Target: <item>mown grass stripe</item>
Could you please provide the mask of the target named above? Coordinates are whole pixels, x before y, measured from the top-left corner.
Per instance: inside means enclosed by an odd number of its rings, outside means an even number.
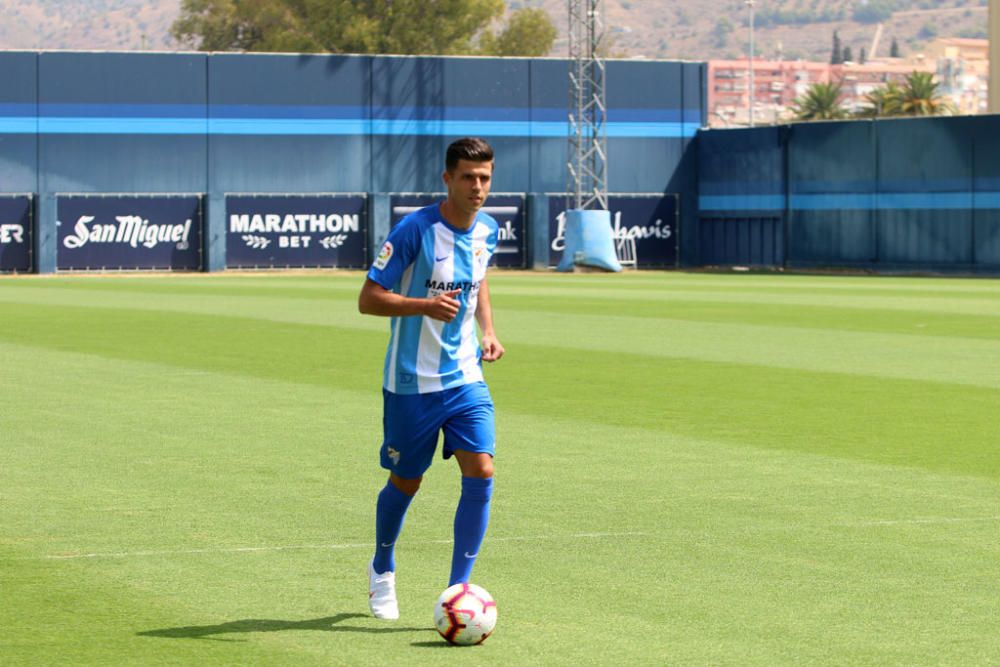
[[[506,290],[494,293],[498,308],[550,312],[568,316],[625,315],[641,318],[729,323],[867,332],[894,332],[918,335],[951,335],[1000,340],[1000,301],[993,309],[974,299],[964,303],[939,299],[919,301],[839,299],[834,303],[828,300],[797,298],[742,299],[737,296],[698,298],[632,292],[616,300],[588,290],[529,291]],[[106,307],[210,313],[249,317],[263,317],[277,321],[357,327],[375,330],[381,327],[377,320],[357,316],[354,291],[264,290],[264,297],[258,291],[217,286],[191,289],[160,287],[152,291],[54,289],[0,290],[0,303],[46,304],[76,307]],[[568,329],[575,323],[568,318]]]
[[[538,288],[569,288],[576,291],[618,289],[622,295],[633,291],[714,292],[728,292],[762,294],[793,294],[804,292],[815,294],[832,294],[851,292],[861,295],[919,295],[932,296],[939,295],[993,299],[1000,298],[1000,279],[967,279],[818,276],[795,275],[699,274],[672,272],[627,272],[622,274],[580,275],[495,270],[489,275],[492,282],[513,287]],[[36,276],[30,275],[3,276],[0,288],[26,288],[49,285],[81,289],[126,290],[136,288],[141,289],[233,286],[237,288],[253,287],[268,290],[279,290],[283,288],[356,292],[365,275],[358,271],[313,271],[304,272],[229,272],[214,274],[93,274]]]
[[[844,349],[834,358],[806,332],[794,332],[808,346],[795,350],[787,337],[768,342],[763,352],[745,345],[754,341],[746,327],[730,328],[730,339],[710,338],[713,329],[660,332],[622,324],[614,317],[608,324],[594,321],[591,332],[577,333],[574,345],[539,345],[520,342],[511,322],[507,324],[509,353],[502,363],[486,368],[489,381],[505,392],[505,407],[526,413],[556,416],[585,404],[599,410],[599,420],[624,427],[632,425],[690,435],[698,432],[725,441],[741,438],[757,446],[817,451],[827,447],[838,455],[910,465],[940,465],[992,476],[1000,465],[997,457],[975,458],[992,429],[992,415],[1000,411],[1000,395],[988,374],[991,360],[940,355],[907,355],[907,349],[891,350],[901,337],[884,337],[885,346],[872,348],[870,336],[853,348],[862,359],[852,359]],[[208,316],[135,311],[42,308],[24,310],[18,317],[21,327],[0,337],[27,346],[95,354],[111,359],[152,361],[187,369],[274,380],[294,377],[298,383],[377,394],[386,335],[368,331]],[[561,341],[565,322],[553,316],[551,336],[537,326],[546,319],[537,317],[531,339]],[[543,401],[517,388],[524,376],[551,388]],[[696,358],[683,355],[691,349],[658,349],[674,340],[698,348]],[[631,332],[618,351],[603,349],[623,331]],[[972,354],[968,346],[937,338],[936,343]],[[752,363],[738,363],[728,358],[750,350]],[[803,361],[819,368],[805,369],[787,362]],[[718,345],[719,359],[702,358]],[[720,419],[704,423],[703,414],[719,414]],[[966,441],[955,439],[954,433],[975,434]],[[784,411],[802,416],[789,421],[781,417]],[[53,317],[62,323],[58,329],[49,325]],[[762,353],[774,357],[761,365]],[[968,375],[970,367],[985,375]],[[866,366],[868,356],[878,368]],[[591,342],[596,349],[580,349]]]
[[[629,353],[658,357],[682,358],[872,376],[914,379],[992,387],[1000,386],[1000,341],[845,331],[820,331],[790,327],[642,318],[622,315],[589,315],[526,311],[508,307],[501,312],[502,297],[497,298],[498,324],[507,343],[536,345],[559,341],[562,346],[584,351]],[[260,327],[270,320],[285,326],[306,324],[378,332],[381,342],[387,323],[358,314],[352,301],[331,302],[329,309],[318,307],[314,301],[259,297],[235,299],[213,296],[162,295],[152,298],[130,294],[100,295],[84,299],[65,290],[48,290],[38,293],[7,295],[23,305],[8,306],[4,319],[14,328],[0,332],[0,337],[17,342],[29,334],[28,322],[36,321],[44,330],[47,317],[65,321],[98,317],[96,313],[87,316],[79,311],[90,309],[108,314],[108,307],[120,308],[118,318],[129,318],[129,313],[147,311],[142,320],[163,316],[161,311],[254,318]],[[29,314],[39,301],[45,304],[35,317]],[[39,341],[54,332],[39,332]]]

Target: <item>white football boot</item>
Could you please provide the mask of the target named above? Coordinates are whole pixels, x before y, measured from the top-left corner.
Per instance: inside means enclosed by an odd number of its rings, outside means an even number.
[[[395,574],[391,571],[380,574],[375,573],[371,561],[368,566],[369,584],[369,607],[375,618],[386,620],[397,620],[399,616],[395,587]]]

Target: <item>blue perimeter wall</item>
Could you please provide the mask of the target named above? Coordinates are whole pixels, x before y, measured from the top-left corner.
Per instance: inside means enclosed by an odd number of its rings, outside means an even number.
[[[1000,270],[1000,116],[965,117],[807,123],[754,129],[701,131],[698,138],[699,192],[699,262],[708,265],[740,264],[797,268],[853,268],[894,271],[950,271],[996,273]]]
[[[36,193],[35,269],[44,273],[55,270],[55,193],[206,193],[208,270],[224,266],[224,192],[352,192],[375,193],[439,191],[444,149],[453,139],[471,134],[487,138],[497,150],[495,192],[556,193],[566,189],[568,60],[366,56],[164,53],[0,52],[0,193]],[[680,258],[697,255],[697,189],[693,141],[706,116],[704,63],[609,61],[607,65],[609,191],[623,193],[677,192],[681,200]]]

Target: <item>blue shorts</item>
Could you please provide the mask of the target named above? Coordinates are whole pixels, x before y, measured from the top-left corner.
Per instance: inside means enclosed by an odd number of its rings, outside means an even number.
[[[383,389],[384,403],[384,439],[381,449],[381,465],[403,479],[420,478],[432,463],[440,430],[444,432],[443,456],[446,460],[457,450],[495,455],[495,441],[494,405],[486,384],[481,381],[437,392],[421,394],[394,394]]]

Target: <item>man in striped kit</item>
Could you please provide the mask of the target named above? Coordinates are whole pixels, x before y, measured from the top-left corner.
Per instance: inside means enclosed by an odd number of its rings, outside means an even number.
[[[461,471],[461,494],[455,516],[453,553],[449,585],[468,581],[487,527],[493,484],[495,439],[494,406],[481,370],[481,359],[492,363],[505,353],[494,332],[486,271],[497,242],[498,223],[480,210],[489,193],[494,165],[492,148],[482,139],[464,138],[448,146],[444,176],[448,199],[408,215],[393,228],[368,274],[358,300],[361,313],[391,317],[391,337],[384,366],[384,434],[380,464],[391,473],[376,502],[376,552],[369,566],[369,605],[375,618],[397,619],[394,549],[407,509],[433,459],[440,431],[444,431],[443,457],[455,457]],[[477,339],[476,323],[482,331],[481,345]]]

